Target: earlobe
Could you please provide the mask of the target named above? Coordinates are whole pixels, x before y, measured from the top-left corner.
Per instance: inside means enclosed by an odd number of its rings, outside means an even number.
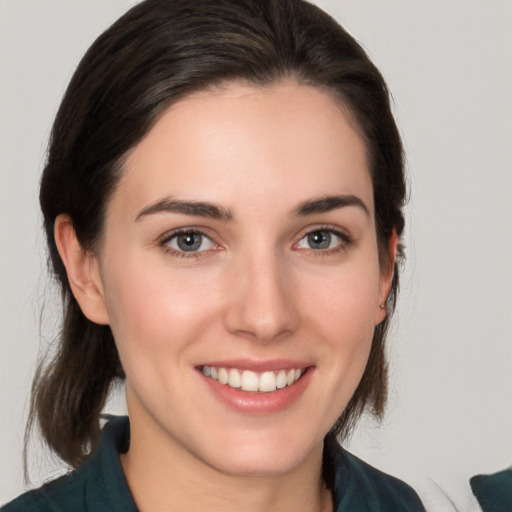
[[[390,293],[394,275],[395,262],[397,256],[399,239],[395,229],[393,229],[388,244],[388,257],[386,267],[381,269],[381,275],[378,305],[375,321],[375,325],[380,323],[387,317],[387,301]]]
[[[58,251],[66,269],[68,280],[73,294],[85,316],[93,322],[100,324],[108,324],[109,320],[105,301],[101,277],[97,258],[89,251],[83,248],[77,238],[71,218],[67,215],[61,214],[55,219],[54,235]]]

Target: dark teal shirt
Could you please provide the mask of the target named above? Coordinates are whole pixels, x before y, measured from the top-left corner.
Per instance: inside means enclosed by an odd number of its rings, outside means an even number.
[[[481,507],[483,512],[512,512],[512,467],[507,469],[490,475],[478,475],[471,478],[470,483],[473,493],[477,499]]]
[[[138,512],[124,476],[118,454],[127,451],[129,444],[129,422],[127,417],[118,417],[110,420],[103,429],[98,447],[88,459],[76,470],[43,486],[39,489],[28,492],[3,507],[0,512]],[[345,451],[333,440],[326,440],[324,451],[324,476],[333,493],[336,512],[425,512],[416,493],[405,483],[377,470]]]

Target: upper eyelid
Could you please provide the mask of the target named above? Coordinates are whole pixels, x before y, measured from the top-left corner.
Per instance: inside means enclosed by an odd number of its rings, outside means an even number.
[[[341,227],[327,224],[324,225],[320,224],[315,226],[309,226],[301,230],[297,236],[297,239],[300,240],[309,234],[314,233],[320,231],[328,231],[333,233],[345,239],[351,240],[352,236],[348,230]]]
[[[182,234],[192,233],[196,233],[206,237],[213,241],[214,241],[214,237],[206,230],[198,227],[185,227],[181,228],[178,228],[170,230],[166,232],[158,237],[158,243],[162,244],[167,242],[173,238]]]

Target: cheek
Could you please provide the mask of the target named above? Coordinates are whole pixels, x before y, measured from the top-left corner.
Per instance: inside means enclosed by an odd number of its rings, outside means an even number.
[[[105,272],[109,279],[105,286],[105,294],[111,327],[122,359],[135,356],[157,360],[171,353],[176,354],[200,336],[218,315],[218,302],[214,296],[216,276],[201,274],[192,271],[174,272],[161,265],[156,265],[154,261],[146,261],[140,255],[131,262],[128,258],[123,262],[118,262]]]
[[[378,298],[379,271],[377,266],[367,266],[362,269],[353,269],[349,272],[332,273],[330,279],[321,280],[312,280],[307,287],[310,292],[301,294],[309,304],[302,309],[308,312],[306,320],[313,339],[318,339],[323,354],[328,363],[324,368],[336,379],[345,379],[344,385],[352,383],[352,387],[356,386],[366,366],[373,338]]]
[[[317,318],[333,329],[343,326],[343,332],[358,331],[366,328],[373,331],[376,308],[378,308],[379,286],[379,272],[377,266],[367,266],[362,268],[342,269],[324,276],[305,276],[303,280],[304,289],[302,294],[309,303],[308,309],[312,312],[311,316]]]
[[[151,410],[155,410],[162,405],[163,398],[173,396],[173,390],[182,388],[186,384],[180,380],[186,367],[193,340],[200,336],[201,318],[198,314],[200,295],[193,292],[184,282],[177,283],[170,280],[164,274],[156,275],[147,270],[152,266],[126,265],[109,274],[110,280],[105,289],[111,327],[119,355],[126,377],[128,389],[137,397],[137,402],[142,403]],[[140,267],[145,267],[146,272],[139,271]]]

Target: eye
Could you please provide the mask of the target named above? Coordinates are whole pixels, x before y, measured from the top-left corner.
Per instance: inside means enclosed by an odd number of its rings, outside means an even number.
[[[303,236],[296,245],[296,248],[301,249],[309,249],[319,251],[334,250],[340,248],[345,244],[348,243],[348,237],[331,229],[321,229],[312,231]]]
[[[165,239],[162,243],[162,245],[170,249],[179,253],[190,253],[207,251],[215,248],[216,244],[206,235],[198,231],[191,230],[189,231],[181,231],[173,234]]]

